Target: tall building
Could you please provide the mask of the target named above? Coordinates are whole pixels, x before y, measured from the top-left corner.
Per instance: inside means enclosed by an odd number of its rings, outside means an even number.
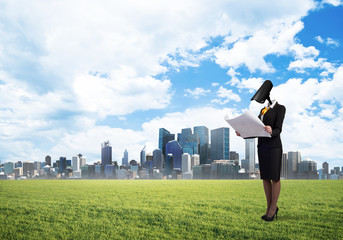
[[[190,128],[186,128],[184,129],[183,130],[182,128],[181,133],[178,138],[178,141],[183,148],[184,148],[184,145],[189,138],[192,134],[192,129]]]
[[[192,170],[194,165],[195,166],[200,165],[200,156],[198,154],[194,154],[193,156],[192,154],[191,161],[191,168]]]
[[[78,171],[80,171],[80,160],[78,155],[74,156],[72,158],[72,168],[73,172]]]
[[[47,155],[45,158],[45,165],[53,166],[51,164],[51,156]]]
[[[163,168],[163,158],[162,151],[159,149],[155,149],[153,152],[153,164],[154,168],[156,168],[162,170]]]
[[[101,144],[101,164],[103,167],[103,168],[107,165],[111,165],[112,163],[112,148],[110,143],[108,140]]]
[[[145,166],[146,158],[146,146],[144,146],[140,153],[140,163],[143,168]]]
[[[255,159],[256,151],[255,142],[255,138],[251,138],[249,139],[245,139],[245,158],[248,162],[248,169],[245,169],[250,172],[254,172],[255,170]]]
[[[229,160],[234,160],[239,161],[239,153],[238,153],[234,151],[230,151],[229,154]]]
[[[287,164],[287,153],[283,153],[282,157],[281,168],[281,173],[280,177],[285,179],[289,178],[288,177],[287,169],[288,171]]]
[[[59,173],[61,173],[65,172],[67,166],[67,162],[66,157],[60,157],[59,162]]]
[[[316,162],[309,159],[310,158],[305,158],[305,159],[301,161],[298,165],[298,177],[305,179],[316,179],[318,178],[317,173],[317,164]]]
[[[220,128],[212,130],[211,131],[211,161],[218,160],[229,160],[230,155],[229,136],[229,128],[222,127],[224,128]]]
[[[28,176],[28,175],[33,176],[34,172],[34,166],[33,162],[25,161],[27,162],[23,162],[23,175]]]
[[[329,164],[326,162],[325,161],[322,165],[323,171],[324,169],[323,173],[325,176],[325,173],[327,177],[329,174]]]
[[[288,152],[287,161],[287,168],[288,177],[293,178],[295,178],[297,174],[298,168],[298,164],[300,163],[301,159],[301,155],[299,151],[294,152],[290,151],[292,152]]]
[[[183,153],[182,156],[182,169],[181,167],[182,173],[190,172],[191,168],[191,156],[187,153]]]
[[[200,141],[199,140],[199,136],[196,134],[189,134],[191,135],[187,135],[187,136],[184,140],[183,145],[181,145],[184,153],[187,153],[191,155],[195,154],[199,154],[199,150],[200,144],[199,146]]]
[[[169,141],[166,145],[166,154],[172,154],[173,158],[173,169],[180,169],[181,171],[181,162],[182,154],[183,154],[181,145],[175,140],[171,140],[173,141]]]
[[[122,157],[122,165],[128,166],[129,165],[128,156],[128,152],[125,148],[123,159]]]
[[[170,175],[172,172],[174,163],[173,165],[173,154],[167,154],[165,161],[165,165],[164,172],[165,175]]]
[[[8,162],[4,164],[4,173],[7,174],[12,174],[14,171],[14,164],[12,162]]]
[[[199,143],[200,147],[199,151],[200,159],[200,164],[207,164],[207,161],[208,163],[210,157],[209,146],[209,131],[207,127],[203,126],[195,126],[194,129],[194,134],[197,134],[199,138]]]
[[[166,144],[170,141],[175,140],[175,134],[172,134],[167,130],[163,128],[160,128],[159,131],[159,149],[161,149],[163,156],[166,156]]]

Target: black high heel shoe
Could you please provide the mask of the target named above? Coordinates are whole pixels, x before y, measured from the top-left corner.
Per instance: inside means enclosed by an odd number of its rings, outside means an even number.
[[[276,220],[277,218],[278,210],[278,206],[273,216],[271,217],[266,216],[264,220],[267,221],[273,221],[275,216]]]

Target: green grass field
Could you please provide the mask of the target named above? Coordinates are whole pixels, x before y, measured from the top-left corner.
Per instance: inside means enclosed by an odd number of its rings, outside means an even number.
[[[267,223],[259,218],[265,212],[265,200],[261,180],[195,180],[191,181],[173,180],[166,181],[157,180],[28,180],[26,181],[0,181],[0,239],[343,239],[343,181],[293,180],[282,181],[282,188],[278,206],[279,210],[278,219]]]

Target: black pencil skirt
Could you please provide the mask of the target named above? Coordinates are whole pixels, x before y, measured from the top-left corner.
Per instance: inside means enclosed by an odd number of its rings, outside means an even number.
[[[279,180],[280,180],[281,167],[282,155],[282,148],[270,148],[268,145],[258,146],[258,153],[259,163],[260,173],[261,179],[278,181]]]

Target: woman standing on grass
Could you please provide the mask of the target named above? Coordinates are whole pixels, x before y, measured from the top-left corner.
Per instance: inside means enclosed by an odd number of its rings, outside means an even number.
[[[277,204],[281,188],[280,178],[282,154],[282,144],[280,136],[281,131],[286,109],[283,105],[278,104],[275,100],[271,101],[269,95],[273,85],[270,80],[266,80],[251,99],[263,104],[268,99],[268,107],[263,108],[258,116],[265,125],[265,131],[271,134],[271,137],[258,137],[258,152],[259,164],[261,179],[263,179],[264,192],[266,196],[267,206],[266,213],[261,218],[266,221],[273,221],[275,216],[277,218],[278,209]],[[236,132],[239,137],[241,135]]]

